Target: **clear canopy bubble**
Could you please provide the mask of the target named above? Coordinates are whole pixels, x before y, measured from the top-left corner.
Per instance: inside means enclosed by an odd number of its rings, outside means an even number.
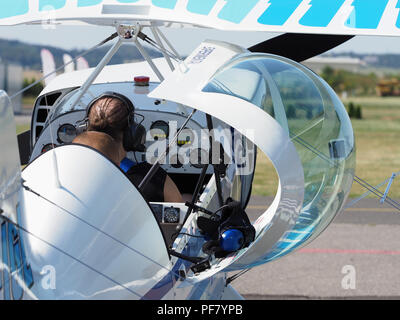
[[[342,208],[352,185],[355,167],[355,146],[353,129],[345,108],[339,98],[326,82],[316,74],[302,65],[281,57],[265,54],[244,54],[238,56],[220,69],[204,88],[203,91],[230,95],[247,101],[262,109],[276,120],[287,133],[296,148],[302,163],[304,174],[304,198],[301,213],[293,229],[285,234],[270,253],[264,258],[264,262],[274,259],[308,243],[322,232]]]

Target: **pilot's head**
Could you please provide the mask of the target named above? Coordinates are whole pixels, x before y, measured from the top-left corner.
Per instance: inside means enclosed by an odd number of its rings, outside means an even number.
[[[106,133],[113,137],[117,141],[121,141],[122,143],[124,129],[125,131],[128,126],[130,113],[130,110],[123,100],[110,96],[105,96],[96,100],[91,107],[88,116],[88,131],[97,131]]]
[[[144,151],[144,145],[146,134],[146,129],[141,125],[134,122],[134,107],[131,101],[124,96],[113,92],[109,92],[102,95],[96,99],[89,105],[87,117],[88,119],[88,131],[98,131],[106,133],[113,137],[118,142],[122,145],[125,151]]]

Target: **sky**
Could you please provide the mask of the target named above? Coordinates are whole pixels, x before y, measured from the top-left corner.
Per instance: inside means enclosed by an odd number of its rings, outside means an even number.
[[[98,43],[114,32],[114,28],[110,27],[86,26],[56,26],[53,30],[42,26],[11,26],[13,27],[0,26],[0,38],[18,40],[28,43],[59,47],[65,49],[86,49]],[[260,32],[228,32],[206,29],[180,29],[162,28],[163,31],[174,46],[182,55],[187,55],[199,45],[203,39],[208,39],[223,40],[247,47],[266,40],[279,34]],[[333,50],[333,52],[347,52],[379,54],[380,53],[400,53],[400,39],[391,37],[358,36]]]

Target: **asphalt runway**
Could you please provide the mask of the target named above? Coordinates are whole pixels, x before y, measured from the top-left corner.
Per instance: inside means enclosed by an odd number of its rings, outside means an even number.
[[[232,282],[232,286],[243,296],[247,299],[400,299],[400,212],[386,204],[381,205],[378,199],[363,199],[353,207],[349,208],[338,215],[330,226],[316,239],[305,247],[294,253],[277,260],[250,270]],[[247,210],[250,220],[254,221],[265,209],[272,199],[254,196],[251,200]]]

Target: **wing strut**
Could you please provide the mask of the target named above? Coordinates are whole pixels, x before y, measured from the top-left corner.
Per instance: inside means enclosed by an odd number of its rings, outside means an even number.
[[[114,39],[118,36],[118,35],[117,31],[104,40],[93,47],[85,51],[85,52],[69,61],[58,68],[49,74],[45,75],[41,78],[28,86],[19,91],[9,98],[12,99],[33,87],[44,80],[51,76],[52,74],[56,73],[61,70],[62,70],[67,66],[73,63],[79,59],[82,58],[91,52],[110,41]]]
[[[119,49],[123,43],[122,39],[120,37],[118,40],[111,48],[103,58],[95,69],[89,77],[81,87],[78,95],[75,100],[72,104],[71,109],[72,109],[79,103],[81,99],[93,83],[104,68],[112,58]]]

